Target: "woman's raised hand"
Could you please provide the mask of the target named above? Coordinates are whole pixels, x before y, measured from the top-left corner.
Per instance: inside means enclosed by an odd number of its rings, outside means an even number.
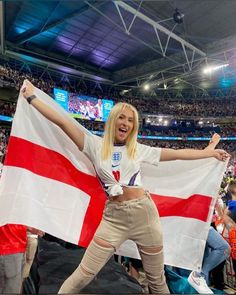
[[[212,135],[211,142],[212,142],[216,144],[216,145],[220,142],[221,138],[221,136],[219,134],[215,133]]]
[[[26,80],[24,83],[24,85],[21,89],[22,95],[23,93],[24,98],[26,98],[26,99],[34,94],[34,86],[30,81]]]

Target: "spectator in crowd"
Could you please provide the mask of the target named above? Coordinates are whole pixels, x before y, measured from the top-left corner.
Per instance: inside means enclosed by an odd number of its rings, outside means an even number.
[[[0,280],[0,293],[20,293],[23,279],[22,273],[24,264],[24,256],[26,249],[27,241],[26,226],[21,225],[7,224],[0,227]]]
[[[206,242],[206,246],[204,256],[201,272],[193,271],[189,274],[188,281],[193,288],[200,294],[213,294],[213,291],[208,287],[209,281],[210,283],[209,276],[210,271],[220,264],[228,258],[230,254],[230,246],[218,232],[211,225]]]
[[[236,277],[236,183],[233,183],[228,186],[228,190],[231,196],[231,200],[228,201],[228,208],[227,212],[226,212],[230,219],[228,225],[230,222],[234,224],[229,229],[229,234],[232,250],[232,257],[233,267],[235,275],[235,279]],[[224,219],[226,220],[226,222],[229,220],[227,220],[224,215]]]
[[[27,277],[26,274],[26,268],[28,276],[29,267],[26,266],[25,273],[24,277],[25,257],[26,252],[28,258],[29,254],[26,250],[27,246],[27,227],[23,225],[9,224],[0,227],[0,290],[0,294],[15,293],[20,293],[22,285],[23,278]],[[42,236],[44,232],[32,228],[28,228],[31,233]],[[30,253],[31,259],[33,259],[33,257]],[[28,265],[28,259],[27,262]]]

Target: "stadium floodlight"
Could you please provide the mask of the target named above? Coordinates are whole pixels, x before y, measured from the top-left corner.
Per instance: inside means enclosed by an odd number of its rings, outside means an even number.
[[[143,86],[144,90],[149,90],[150,89],[150,85],[148,84],[146,84]]]
[[[167,126],[169,122],[168,120],[164,120],[164,126]]]
[[[223,68],[227,67],[229,66],[228,62],[227,64],[224,64],[216,66],[209,66],[203,69],[203,73],[206,74],[211,74],[211,73]]]
[[[125,89],[121,91],[120,94],[123,95],[130,91],[129,89]]]

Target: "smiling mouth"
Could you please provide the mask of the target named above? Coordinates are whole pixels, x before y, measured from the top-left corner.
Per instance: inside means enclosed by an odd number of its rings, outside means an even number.
[[[123,134],[126,134],[128,130],[121,128],[118,129],[119,131],[120,132]]]

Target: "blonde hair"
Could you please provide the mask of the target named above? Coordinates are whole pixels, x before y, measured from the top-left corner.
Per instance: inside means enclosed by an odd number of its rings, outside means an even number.
[[[126,103],[122,103],[120,102],[115,105],[112,109],[110,113],[107,121],[105,125],[105,129],[104,134],[102,148],[102,159],[105,160],[111,157],[113,149],[115,138],[115,132],[116,122],[118,118],[122,112],[125,108],[129,108],[133,113],[134,117],[133,124],[133,128],[128,137],[127,136],[126,144],[128,155],[131,159],[134,159],[136,154],[137,137],[138,133],[139,121],[138,113],[135,107],[134,107],[130,104]]]

